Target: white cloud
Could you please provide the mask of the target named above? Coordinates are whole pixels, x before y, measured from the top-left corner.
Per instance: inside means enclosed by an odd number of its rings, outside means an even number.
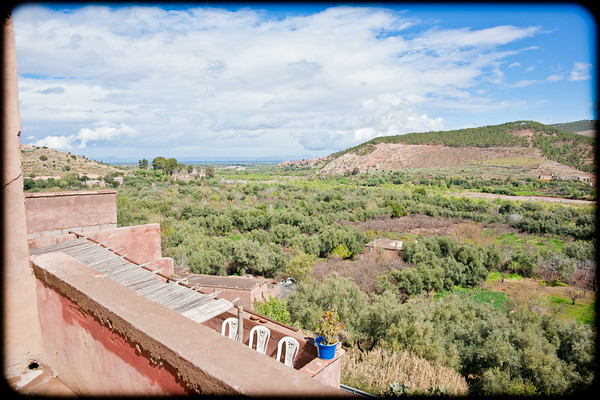
[[[267,147],[275,136],[290,147],[285,153],[340,149],[377,136],[444,128],[444,121],[430,110],[465,109],[464,104],[476,104],[480,108],[504,107],[507,103],[491,101],[481,102],[477,93],[482,83],[502,84],[502,60],[522,50],[506,50],[499,47],[540,33],[540,27],[497,26],[485,29],[431,29],[421,33],[404,33],[419,22],[393,10],[362,7],[334,7],[312,15],[297,15],[278,20],[256,10],[229,11],[207,8],[166,11],[157,7],[129,7],[113,9],[101,6],[89,6],[66,12],[54,11],[37,5],[15,10],[14,17],[18,54],[23,122],[39,135],[52,120],[69,126],[62,136],[50,131],[40,142],[85,148],[90,141],[118,146],[137,134],[137,144],[160,149],[185,148],[187,143],[220,143],[226,149],[234,139],[253,138],[256,147]],[[579,79],[590,71],[577,65],[571,79]]]
[[[555,82],[559,81],[564,80],[564,76],[563,76],[559,74],[552,74],[546,79],[551,82]]]
[[[138,132],[122,123],[118,127],[109,122],[103,121],[97,125],[94,129],[87,128],[83,128],[79,130],[75,138],[80,141],[80,147],[85,148],[88,141],[102,141],[100,140],[109,141],[124,136],[135,136]]]
[[[570,71],[563,73],[557,73],[550,75],[547,79],[548,81],[553,82],[561,81],[566,79],[569,81],[574,81],[589,80],[593,77],[591,75],[592,65],[588,63],[574,62],[572,69]]]
[[[47,136],[44,138],[36,141],[32,144],[42,147],[45,146],[51,148],[59,150],[69,150],[73,148],[74,136]]]
[[[440,30],[439,29],[433,30],[427,33],[420,39],[415,42],[438,47],[455,49],[459,47],[484,47],[501,45],[528,37],[532,36],[539,32],[540,28],[535,26],[524,28],[513,26],[498,26],[495,27],[477,30],[473,30],[470,28],[464,28]]]
[[[514,87],[515,88],[531,86],[535,84],[537,84],[540,82],[537,80],[521,80],[510,84],[510,87]]]
[[[137,132],[133,129],[123,124],[116,126],[109,122],[104,121],[97,124],[95,128],[82,128],[75,135],[61,136],[49,135],[33,143],[38,146],[45,146],[57,149],[71,149],[75,146],[80,149],[84,149],[89,141],[110,141],[125,136],[136,136]]]
[[[579,62],[575,62],[573,68],[570,73],[569,80],[573,81],[584,80],[588,80],[592,78],[590,72],[592,68],[591,64]]]

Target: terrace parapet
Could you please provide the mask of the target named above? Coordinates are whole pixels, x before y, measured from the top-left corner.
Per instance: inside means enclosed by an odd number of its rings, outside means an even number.
[[[59,251],[31,257],[36,284],[40,322],[42,326],[45,358],[61,381],[79,395],[129,394],[134,395],[161,394],[189,394],[316,397],[320,396],[333,397],[349,395],[340,390],[319,382],[319,375],[327,376],[330,371],[326,368],[319,369],[321,361],[309,360],[312,348],[306,340],[298,361],[299,370],[287,366],[221,334],[210,327],[195,322],[122,286],[102,273]],[[284,333],[272,326],[275,338]],[[342,353],[328,365],[339,364]]]

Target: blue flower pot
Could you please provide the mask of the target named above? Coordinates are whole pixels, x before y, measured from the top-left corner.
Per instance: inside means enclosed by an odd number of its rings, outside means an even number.
[[[327,345],[320,343],[325,339],[321,336],[318,336],[315,340],[315,344],[317,348],[318,357],[325,360],[329,359],[333,359],[335,355],[336,347],[338,343],[338,340],[337,342],[333,344]]]

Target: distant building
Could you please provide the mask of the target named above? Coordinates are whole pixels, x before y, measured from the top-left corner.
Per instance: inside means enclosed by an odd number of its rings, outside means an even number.
[[[267,300],[271,297],[278,297],[279,293],[279,284],[274,280],[261,277],[248,276],[219,276],[199,274],[190,274],[187,278],[189,284],[193,286],[198,290],[206,294],[216,292],[220,292],[219,297],[232,301],[239,298],[236,304],[242,305],[246,308],[251,308],[254,302]]]
[[[388,239],[376,239],[371,242],[365,245],[365,251],[367,254],[380,252],[391,257],[398,258],[399,256],[399,252],[403,250],[403,242],[398,240]]]
[[[99,180],[96,179],[92,180],[87,180],[85,181],[85,185],[89,188],[94,187],[92,186],[97,185],[102,188],[103,188],[107,185],[106,184],[104,180]]]

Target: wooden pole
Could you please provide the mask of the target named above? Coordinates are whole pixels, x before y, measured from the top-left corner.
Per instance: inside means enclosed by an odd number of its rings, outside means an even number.
[[[238,332],[237,339],[238,341],[243,343],[243,308],[242,304],[237,306],[238,312],[238,322],[237,326]]]

